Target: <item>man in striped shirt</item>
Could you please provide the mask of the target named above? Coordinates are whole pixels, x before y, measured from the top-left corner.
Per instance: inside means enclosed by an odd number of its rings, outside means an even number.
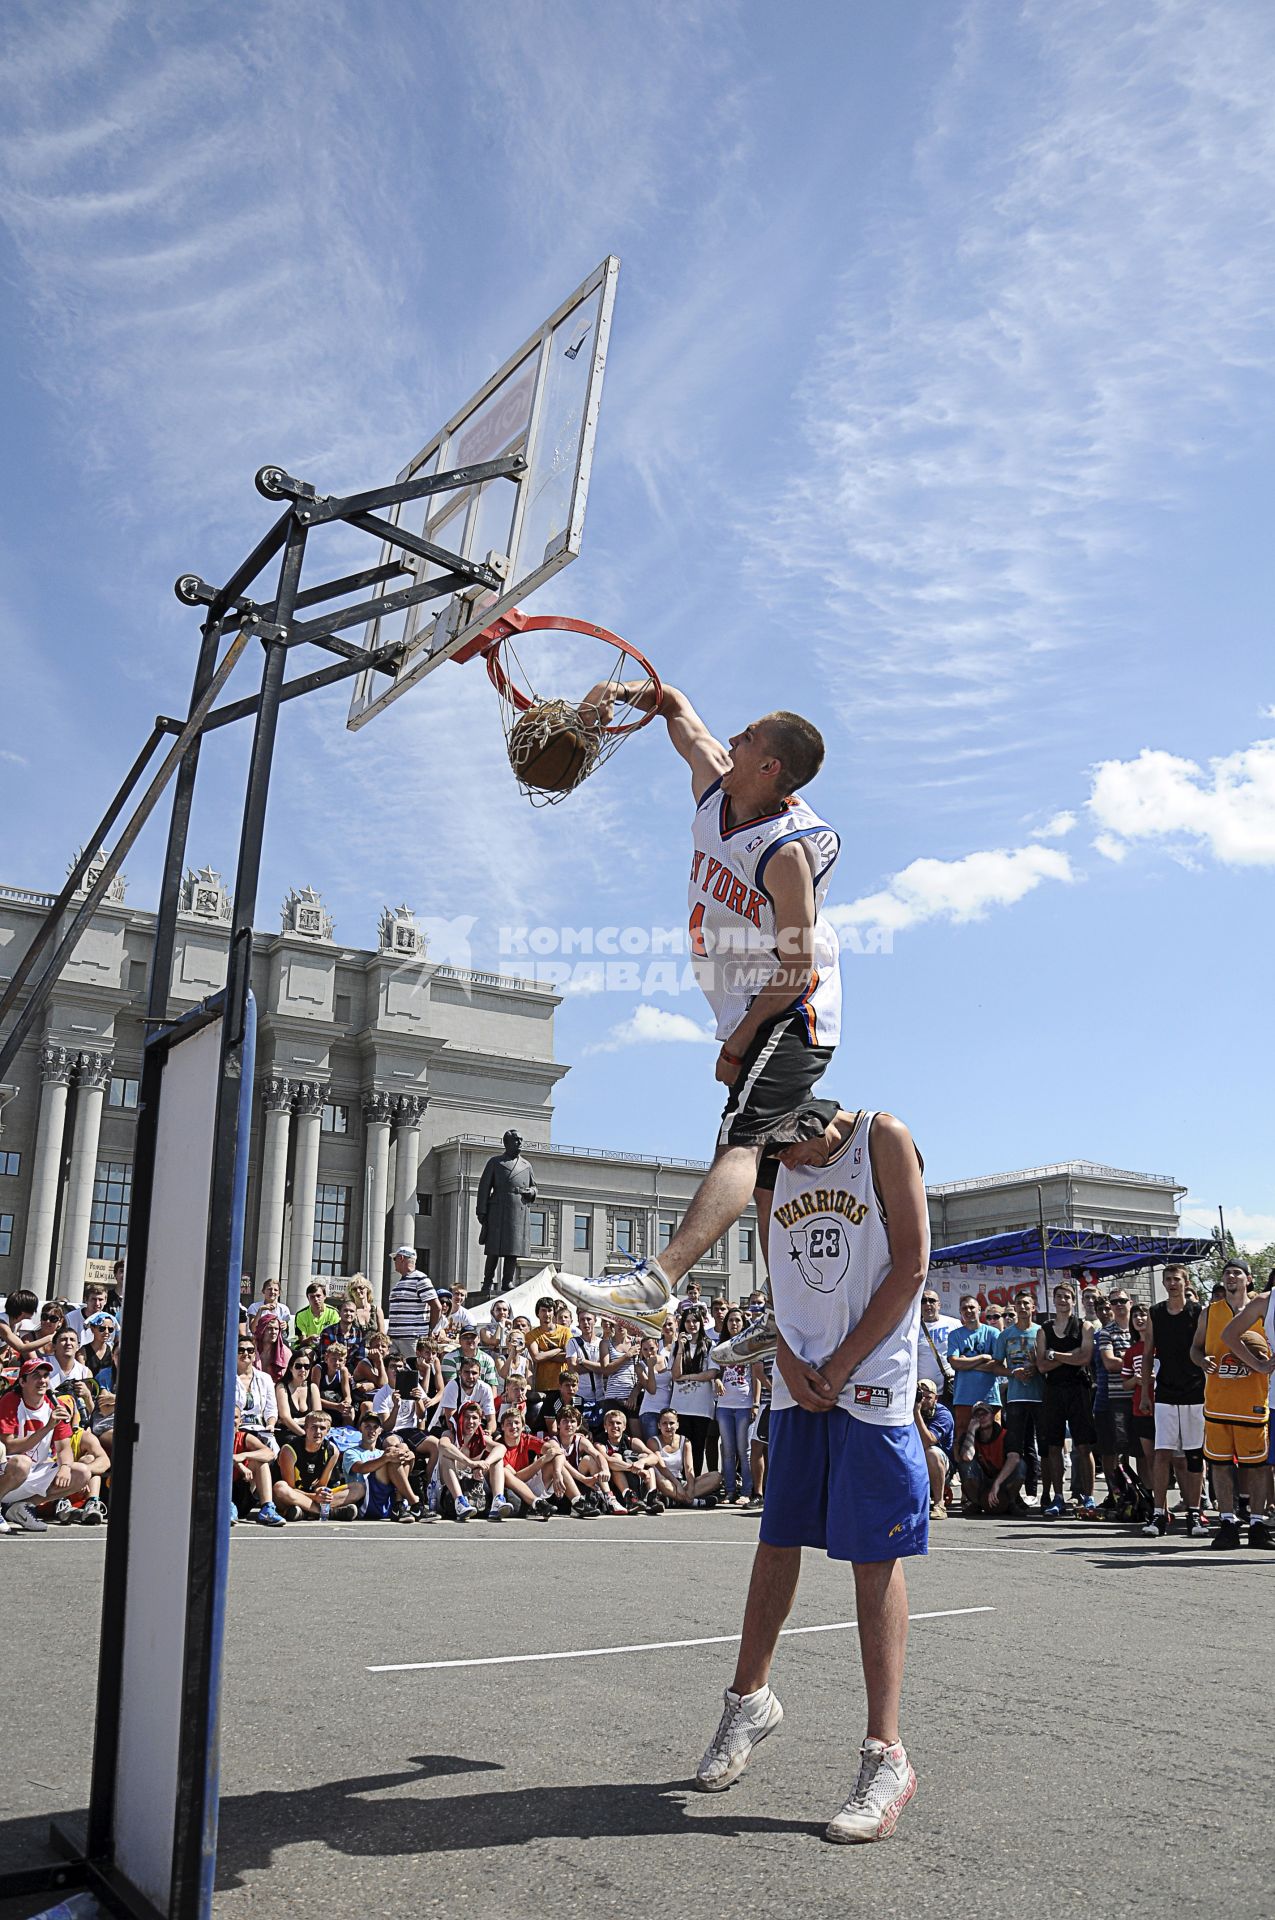
[[[393,1260],[396,1276],[390,1288],[387,1312],[387,1329],[391,1340],[401,1354],[411,1354],[417,1340],[430,1332],[433,1321],[437,1319],[438,1295],[428,1276],[417,1269],[416,1249],[405,1244],[395,1251]]]

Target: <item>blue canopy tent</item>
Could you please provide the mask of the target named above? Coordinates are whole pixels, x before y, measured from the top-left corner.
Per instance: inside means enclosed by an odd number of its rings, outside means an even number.
[[[1109,1274],[1124,1273],[1177,1261],[1191,1263],[1205,1259],[1216,1250],[1216,1240],[1173,1236],[1145,1237],[1051,1227],[1032,1227],[965,1242],[931,1252],[930,1266],[963,1265],[1003,1268],[1082,1270]],[[1046,1258],[1042,1264],[1042,1238]]]

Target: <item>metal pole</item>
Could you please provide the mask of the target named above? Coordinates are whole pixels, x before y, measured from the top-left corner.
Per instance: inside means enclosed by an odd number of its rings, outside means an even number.
[[[268,794],[286,658],[286,634],[299,586],[307,531],[294,521],[287,535],[275,605],[278,631],[268,639],[246,791],[235,887],[210,1190],[195,1428],[210,1440],[196,1452],[192,1491],[192,1523],[188,1569],[188,1624],[182,1740],[177,1772],[185,1790],[179,1795],[170,1908],[171,1920],[193,1920],[210,1912],[218,1817],[218,1703],[223,1617],[216,1571],[220,1526],[227,1525],[232,1439],[227,1384],[233,1379],[238,1297],[230,1276],[242,1079],[252,1066],[244,1061],[253,936]]]
[[[1038,1207],[1039,1234],[1042,1258],[1042,1305],[1043,1311],[1048,1317],[1050,1302],[1048,1259],[1049,1240],[1045,1217],[1042,1185],[1036,1184]]]

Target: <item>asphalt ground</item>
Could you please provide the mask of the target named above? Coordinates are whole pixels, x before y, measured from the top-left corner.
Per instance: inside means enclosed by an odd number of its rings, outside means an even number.
[[[849,1572],[807,1551],[796,1612],[772,1676],[787,1718],[728,1794],[702,1795],[689,1785],[728,1683],[756,1528],[756,1516],[723,1511],[589,1522],[294,1526],[280,1535],[240,1524],[233,1542],[222,1747],[223,1800],[216,1912],[226,1920],[465,1914],[561,1920],[672,1912],[832,1914],[844,1908],[936,1919],[1032,1915],[1265,1917],[1271,1911],[1273,1695],[1265,1608],[1275,1599],[1275,1556],[1215,1554],[1206,1543],[1145,1543],[1126,1530],[1073,1522],[941,1522],[929,1558],[909,1563],[910,1636],[903,1730],[920,1786],[893,1839],[868,1848],[833,1848],[820,1835],[852,1782],[864,1716]],[[0,1861],[11,1867],[43,1857],[48,1817],[81,1808],[87,1795],[101,1534],[70,1531],[0,1541],[10,1735],[0,1776]],[[0,1903],[0,1920],[18,1920],[49,1903]]]

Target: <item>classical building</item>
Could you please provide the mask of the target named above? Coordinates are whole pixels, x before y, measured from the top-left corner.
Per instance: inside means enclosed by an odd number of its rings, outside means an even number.
[[[1155,1237],[1177,1234],[1179,1223],[1178,1200],[1187,1190],[1170,1176],[1138,1173],[1084,1161],[1068,1161],[1047,1166],[932,1185],[927,1188],[932,1245],[937,1248],[1038,1225],[1042,1210],[1048,1226]]]
[[[569,1069],[554,1058],[553,1017],[560,997],[538,984],[436,964],[410,908],[384,909],[373,949],[344,945],[317,891],[306,887],[288,893],[279,932],[255,935],[253,969],[259,1033],[244,1264],[256,1282],[278,1276],[290,1301],[299,1304],[312,1274],[335,1278],[360,1269],[384,1281],[392,1247],[410,1242],[437,1278],[479,1286],[483,1268],[473,1201],[481,1168],[511,1125],[522,1134],[539,1183],[524,1274],[552,1260],[581,1271],[625,1264],[624,1255],[664,1246],[702,1175],[703,1165],[551,1145],[554,1088]],[[0,1095],[0,1298],[18,1284],[79,1299],[87,1262],[114,1259],[127,1249],[133,1146],[154,916],[126,904],[122,876],[82,937],[49,1002],[42,1029],[22,1050]],[[230,900],[220,875],[206,867],[185,877],[168,1008],[178,1014],[225,984]],[[753,1212],[696,1269],[708,1293],[750,1288],[763,1273]],[[0,889],[0,976],[12,973],[53,897],[5,886]]]

